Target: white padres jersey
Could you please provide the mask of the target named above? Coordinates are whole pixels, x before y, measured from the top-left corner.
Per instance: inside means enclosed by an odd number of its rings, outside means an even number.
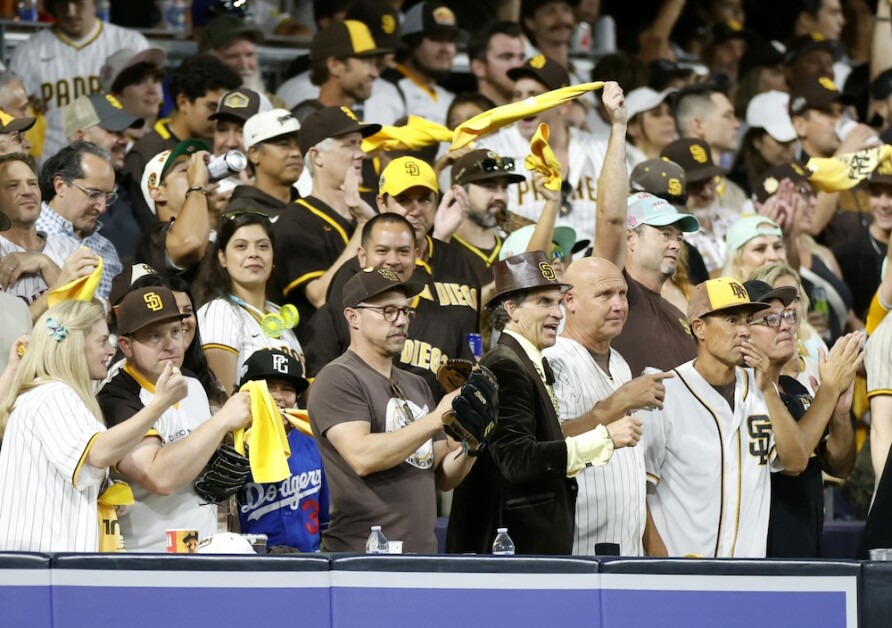
[[[576,232],[577,240],[587,239],[594,243],[594,232],[597,192],[597,183],[606,154],[607,142],[596,138],[585,132],[571,127],[568,151],[570,167],[568,173],[564,173],[565,180],[572,186],[573,191],[570,200],[572,208],[568,214],[559,213],[556,224],[572,227]],[[488,148],[503,157],[512,157],[515,162],[515,171],[526,176],[527,180],[508,187],[508,209],[534,221],[538,220],[545,200],[533,188],[531,175],[524,165],[525,157],[530,154],[529,141],[521,135],[516,125],[510,125],[493,134],[482,137],[477,143],[479,148]]]
[[[381,78],[377,78],[373,81],[371,95],[363,104],[363,121],[385,125],[394,125],[397,120],[407,115],[406,104],[400,91],[393,83]]]
[[[22,275],[14,285],[5,289],[6,292],[24,299],[29,305],[35,301],[48,290],[48,286],[41,273]],[[72,252],[70,245],[65,239],[41,233],[46,242],[42,252],[61,269],[67,256]],[[26,253],[26,249],[15,244],[0,235],[0,254],[4,257],[13,252]]]
[[[97,552],[99,547],[98,497],[108,469],[89,466],[86,459],[95,437],[106,429],[71,387],[61,382],[52,382],[38,386],[19,397],[10,416],[0,452],[0,548],[6,551],[58,552]]]
[[[646,518],[646,482],[643,446],[616,449],[607,465],[599,466],[587,466],[576,478],[579,490],[576,501],[576,525],[573,554],[594,555],[597,543],[619,543],[621,556],[643,556],[642,540]],[[574,340],[559,336],[555,345],[543,351],[555,375],[554,391],[560,405],[560,417],[562,421],[576,418],[590,411],[595,404],[613,394],[618,388],[632,379],[630,367],[618,352],[611,348],[609,360],[610,376],[602,371],[587,349]]]
[[[213,504],[204,504],[192,489],[191,482],[170,495],[160,495],[149,492],[135,483],[131,483],[135,504],[126,507],[124,514],[118,517],[127,552],[166,552],[165,529],[197,529],[201,540],[217,532],[217,507]],[[162,414],[149,431],[148,436],[157,436],[161,441],[163,447],[189,435],[211,416],[207,395],[197,379],[187,376],[187,397]],[[141,385],[139,397],[144,407],[154,398],[154,387],[126,365],[124,369]]]
[[[300,362],[305,375],[305,362],[302,348],[293,331],[286,328],[279,338],[272,338],[264,333],[257,315],[248,309],[228,299],[214,299],[200,308],[197,313],[203,350],[210,348],[222,349],[237,355],[236,377],[240,378],[241,369],[247,359],[256,351],[262,349],[273,349],[280,350],[290,355]],[[279,306],[271,302],[267,302],[267,312],[278,312]],[[221,382],[228,391],[239,384],[237,382]]]
[[[125,48],[141,51],[149,47],[148,41],[141,33],[97,20],[95,30],[80,40],[74,41],[52,27],[34,33],[27,41],[16,47],[9,67],[22,77],[29,94],[44,101],[47,108],[47,127],[42,159],[46,159],[68,144],[61,122],[61,109],[81,95],[100,92],[99,73],[107,58],[119,50]]]
[[[448,109],[455,95],[436,83],[432,88],[426,85],[422,85],[404,74],[396,83],[404,98],[405,113],[421,117],[445,126]],[[373,113],[370,109],[366,108],[366,120],[371,122]],[[395,101],[387,104],[387,109],[398,108],[399,104]],[[389,99],[399,98],[399,92],[393,91]],[[383,93],[382,98],[387,97]]]
[[[752,369],[736,368],[735,407],[733,412],[727,402],[695,369],[692,360],[672,370],[676,377],[664,380],[666,395],[663,409],[641,413],[644,423],[645,460],[648,483],[647,505],[670,556],[701,555],[705,557],[765,557],[770,503],[770,472],[783,469],[774,447],[774,439],[766,402],[757,386]]]
[[[279,86],[276,92],[276,97],[283,101],[289,109],[293,108],[298,104],[304,100],[317,98],[319,94],[320,88],[312,84],[309,77],[309,72],[303,72],[287,80]]]

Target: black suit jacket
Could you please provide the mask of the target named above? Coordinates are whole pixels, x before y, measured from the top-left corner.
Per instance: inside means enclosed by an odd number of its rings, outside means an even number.
[[[575,480],[566,477],[567,449],[558,418],[544,384],[520,344],[510,336],[502,334],[496,347],[485,355],[481,363],[493,371],[499,383],[499,418],[488,451],[481,455],[466,479],[455,489],[445,548],[450,552],[489,553],[498,527],[507,527],[518,554],[568,554],[572,553],[577,486]]]

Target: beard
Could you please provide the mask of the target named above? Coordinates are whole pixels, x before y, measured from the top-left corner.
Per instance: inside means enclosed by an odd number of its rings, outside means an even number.
[[[478,211],[473,211],[468,214],[468,219],[476,225],[482,228],[487,229],[496,227],[498,223],[497,217],[499,214],[490,212],[490,208],[488,208],[482,212]],[[503,212],[505,208],[500,208],[499,211]]]
[[[439,82],[446,80],[451,76],[452,72],[451,68],[443,70],[430,67],[426,65],[416,56],[412,60],[413,65],[422,73],[434,81]]]
[[[243,79],[243,87],[254,91],[259,94],[263,94],[267,91],[261,74],[259,69],[251,75]]]

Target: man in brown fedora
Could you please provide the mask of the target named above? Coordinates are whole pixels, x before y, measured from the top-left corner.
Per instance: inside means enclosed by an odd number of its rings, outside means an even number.
[[[558,404],[552,388],[553,374],[540,352],[555,343],[559,323],[563,316],[560,307],[563,292],[572,287],[559,282],[543,251],[535,251],[512,256],[493,265],[496,294],[487,305],[494,328],[502,332],[497,345],[480,362],[494,372],[500,386],[499,419],[488,448],[462,484],[455,489],[447,536],[447,551],[488,553],[498,527],[507,527],[519,554],[571,554],[573,547],[574,516],[577,487],[575,476],[588,464],[606,464],[616,447],[635,446],[642,433],[640,420],[631,417],[565,439],[558,418]]]

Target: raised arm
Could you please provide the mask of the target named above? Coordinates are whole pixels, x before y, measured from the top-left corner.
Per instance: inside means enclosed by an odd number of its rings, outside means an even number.
[[[593,256],[606,258],[621,269],[624,265],[626,248],[626,231],[627,201],[629,185],[625,151],[625,143],[627,114],[622,89],[614,82],[607,82],[604,87],[602,98],[611,126],[607,151],[598,182],[595,233],[595,243],[593,249]]]

